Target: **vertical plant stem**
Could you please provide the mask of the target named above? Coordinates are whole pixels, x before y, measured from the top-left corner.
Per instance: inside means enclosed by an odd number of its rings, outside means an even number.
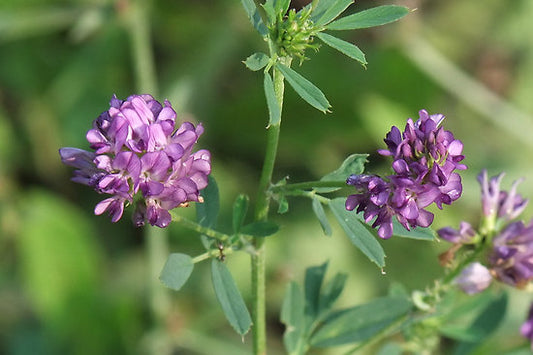
[[[148,93],[157,98],[157,82],[151,40],[149,15],[151,2],[147,0],[132,0],[130,4],[129,30],[132,49],[132,55],[137,89],[140,94]],[[157,331],[165,327],[165,320],[170,308],[170,298],[168,292],[159,281],[159,274],[169,253],[168,246],[168,230],[148,225],[144,227],[146,255],[148,260],[149,305],[154,326]],[[154,354],[165,354],[171,352],[168,347],[161,347],[154,343],[149,345],[149,351]]]
[[[130,19],[129,28],[132,47],[132,56],[133,58],[137,90],[139,90],[139,94],[144,93],[148,93],[154,96],[158,95],[155,67],[152,49],[149,19],[150,7],[151,0],[132,0],[130,11]]]
[[[266,354],[266,294],[265,289],[266,253],[265,238],[254,238],[255,252],[251,259],[252,265],[252,298],[253,346],[254,354],[259,355]],[[271,182],[277,153],[281,123],[270,126],[267,132],[267,142],[264,162],[259,184],[259,188],[255,210],[255,221],[265,221],[268,217],[270,198],[268,191],[269,186]],[[284,82],[284,76],[274,67],[274,89],[280,108],[283,108]]]

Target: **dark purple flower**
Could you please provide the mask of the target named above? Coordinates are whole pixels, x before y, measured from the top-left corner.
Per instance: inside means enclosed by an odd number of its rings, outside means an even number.
[[[478,176],[478,180],[481,185],[482,195],[481,194],[483,212],[486,217],[494,218],[497,217],[509,221],[518,217],[524,210],[528,204],[528,200],[517,194],[516,189],[521,180],[518,180],[514,182],[509,192],[500,190],[500,185],[504,175],[503,173],[489,179],[486,170],[483,170]]]
[[[531,343],[531,349],[533,352],[533,303],[530,307],[527,319],[526,320],[522,325],[520,331],[522,335],[523,336],[527,338]]]
[[[77,168],[72,180],[93,187],[97,192],[113,195],[98,203],[94,213],[98,215],[108,212],[115,223],[122,217],[125,205],[135,203],[136,207],[133,218],[136,225],[141,226],[147,220],[150,224],[162,227],[168,226],[171,221],[169,210],[181,206],[186,206],[190,201],[201,202],[200,191],[207,186],[211,170],[210,153],[206,150],[193,151],[194,145],[203,132],[202,125],[195,126],[189,122],[182,123],[179,127],[175,126],[176,114],[168,100],[161,104],[149,95],[133,95],[122,101],[113,96],[110,102],[110,108],[99,116],[93,123],[93,128],[89,130],[86,136],[94,153],[74,148],[60,148],[60,154],[64,164]]]
[[[473,262],[468,265],[462,270],[460,275],[453,281],[463,291],[468,294],[475,294],[481,292],[491,285],[492,277],[489,270],[484,266],[478,262]]]
[[[525,287],[533,278],[533,220],[526,226],[523,222],[519,221],[508,224],[498,235],[493,238],[493,249],[489,259],[492,273],[497,279],[512,286],[519,288]]]
[[[463,144],[454,138],[453,134],[439,126],[444,119],[442,114],[430,115],[422,109],[416,122],[409,118],[403,133],[394,125],[384,140],[388,148],[377,151],[382,155],[393,157],[392,167],[394,174],[384,178],[369,175],[351,176],[347,179],[347,184],[354,186],[359,192],[348,197],[346,203],[347,210],[356,210],[363,213],[364,219],[368,222],[375,218],[372,227],[378,227],[378,235],[383,238],[392,237],[392,218],[394,217],[408,230],[417,226],[428,227],[433,221],[434,215],[425,208],[434,203],[442,210],[442,204],[450,204],[459,198],[462,192],[461,178],[454,170],[463,170],[467,167],[460,163],[464,158],[462,154]]]

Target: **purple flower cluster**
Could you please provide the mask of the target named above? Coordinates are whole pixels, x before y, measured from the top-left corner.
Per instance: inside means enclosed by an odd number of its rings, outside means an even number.
[[[500,231],[502,222],[509,222],[517,218],[524,210],[528,203],[516,190],[521,180],[515,181],[509,191],[502,190],[500,186],[504,174],[500,174],[489,179],[485,169],[478,176],[478,180],[481,186],[481,197],[484,222],[479,235],[468,222],[461,221],[459,231],[449,227],[441,228],[437,234],[443,239],[455,244],[451,250],[456,251],[463,244],[474,244],[482,240],[481,235],[494,236],[488,239],[492,248],[487,263],[493,277],[514,287],[523,288],[533,279],[533,220],[527,226],[521,221],[509,223]],[[462,281],[458,280],[460,287]]]
[[[533,220],[527,226],[521,221],[511,223],[505,227],[503,231],[493,238],[493,249],[489,261],[493,275],[502,282],[518,288],[524,288],[529,282],[533,280]]]
[[[374,175],[352,175],[347,180],[347,184],[354,186],[360,193],[348,196],[345,209],[362,211],[366,223],[376,218],[371,226],[378,227],[378,235],[382,238],[390,238],[393,233],[392,218],[395,217],[408,230],[417,226],[427,227],[432,223],[434,215],[425,209],[434,202],[441,210],[443,204],[450,204],[459,198],[462,192],[461,178],[454,170],[465,170],[466,166],[459,163],[465,158],[462,154],[463,144],[454,138],[453,134],[439,126],[445,118],[442,114],[429,115],[427,111],[421,109],[417,122],[409,118],[403,133],[394,125],[384,140],[388,148],[377,151],[382,155],[392,157],[394,174],[384,178]]]
[[[124,101],[117,99],[114,95],[110,102],[110,108],[99,116],[93,123],[93,128],[88,131],[86,136],[94,152],[73,148],[61,148],[59,152],[63,163],[76,168],[72,180],[93,187],[97,192],[112,195],[95,206],[95,214],[99,215],[108,212],[115,223],[122,217],[125,205],[136,203],[136,208],[133,217],[135,225],[140,226],[147,222],[162,228],[168,226],[171,221],[170,210],[179,206],[185,206],[192,201],[201,201],[199,191],[206,187],[211,169],[210,154],[207,150],[192,151],[195,143],[203,132],[203,126],[185,122],[176,128],[176,113],[166,99],[163,105],[147,94],[130,96]]]

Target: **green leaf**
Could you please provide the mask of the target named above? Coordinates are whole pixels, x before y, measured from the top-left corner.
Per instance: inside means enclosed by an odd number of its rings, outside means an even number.
[[[281,120],[281,110],[280,105],[276,97],[274,86],[272,79],[269,73],[265,73],[264,78],[264,88],[265,94],[269,115],[269,120],[268,127],[275,125],[279,125]]]
[[[266,237],[275,234],[279,230],[279,226],[275,223],[270,221],[262,221],[258,222],[254,222],[244,226],[241,228],[240,233],[256,237]]]
[[[489,304],[473,322],[469,328],[474,332],[480,332],[479,337],[476,341],[470,342],[463,342],[459,344],[454,353],[456,355],[466,355],[471,353],[474,349],[480,345],[483,340],[488,338],[492,332],[496,330],[501,323],[506,313],[508,298],[506,293],[502,293],[499,297]]]
[[[440,333],[444,336],[452,339],[461,341],[470,342],[475,342],[480,340],[486,335],[482,330],[470,327],[471,328],[465,328],[464,326],[450,325],[444,325],[439,328]]]
[[[283,15],[288,11],[290,4],[290,0],[275,0],[275,4],[274,6],[277,14]]]
[[[322,228],[325,235],[330,236],[332,235],[332,230],[327,218],[323,207],[320,201],[315,197],[313,197],[312,202],[312,208]]]
[[[242,226],[248,210],[249,202],[249,197],[244,194],[240,194],[236,199],[233,205],[233,213],[232,224],[234,233],[238,233]]]
[[[319,266],[309,267],[306,269],[304,285],[305,287],[305,297],[306,301],[305,314],[313,320],[318,314],[319,310],[320,294],[320,290],[322,286],[323,280],[328,266],[327,262]]]
[[[193,270],[194,266],[192,259],[189,255],[178,253],[172,253],[168,258],[164,266],[159,278],[164,285],[174,290],[179,291],[186,281],[187,281]]]
[[[298,95],[312,106],[321,111],[325,113],[328,112],[331,106],[323,93],[316,86],[292,69],[280,63],[276,63],[276,67],[284,76],[287,81],[293,88],[298,94]]]
[[[345,210],[345,198],[337,198],[333,200],[332,199],[329,205],[339,223],[353,244],[357,247],[373,262],[377,265],[382,268],[385,266],[385,255],[383,249],[374,236],[362,223],[355,212]]]
[[[311,19],[316,26],[323,26],[334,20],[336,18],[350,6],[353,2],[353,0],[320,0],[315,8],[312,12]]]
[[[270,60],[269,56],[264,53],[260,52],[258,52],[251,55],[244,61],[243,62],[246,66],[249,69],[253,71],[258,71],[265,67],[269,62]]]
[[[394,323],[401,317],[407,314],[411,308],[411,304],[408,299],[401,297],[383,297],[362,305],[357,306],[337,312],[325,319],[322,326],[313,334],[310,340],[310,344],[317,347],[326,347],[353,343],[366,340],[383,330]]]
[[[355,45],[330,35],[326,33],[318,33],[317,37],[329,46],[337,50],[351,58],[356,60],[366,67],[367,62],[364,53]]]
[[[201,191],[201,195],[204,201],[201,203],[196,203],[197,222],[201,225],[205,227],[211,228],[216,226],[219,210],[220,205],[219,198],[219,193],[217,184],[214,178],[209,174],[209,182],[207,187]]]
[[[288,354],[297,353],[297,350],[299,350],[303,344],[304,322],[304,310],[305,300],[300,286],[296,282],[291,282],[288,286],[287,290],[285,294],[281,310],[281,321],[286,327],[283,338],[284,344]]]
[[[411,231],[406,230],[396,219],[393,219],[393,235],[396,236],[406,238],[421,240],[434,241],[436,238],[434,231],[430,228],[417,227],[412,229]]]
[[[347,274],[337,273],[334,278],[327,283],[320,294],[319,305],[319,314],[323,314],[329,311],[342,292],[344,288],[347,277]]]
[[[255,4],[253,0],[241,0],[241,4],[242,4],[250,21],[254,27],[262,36],[266,36],[268,34],[268,30],[264,23],[262,22],[261,17]]]
[[[262,6],[266,13],[270,24],[275,24],[276,22],[276,10],[274,7],[274,0],[267,0]]]
[[[211,267],[212,275],[212,280],[216,296],[230,325],[241,335],[245,335],[249,330],[252,323],[250,315],[242,297],[229,271],[223,262],[213,258]]]
[[[320,179],[320,181],[346,182],[347,178],[351,175],[354,174],[358,175],[364,173],[364,166],[367,161],[368,154],[352,154],[345,159],[339,168],[332,172],[327,174]],[[322,193],[331,192],[341,189],[339,188],[331,188],[315,188],[316,191]]]
[[[409,13],[409,9],[403,6],[391,5],[383,5],[385,6],[380,6],[366,10],[341,18],[327,25],[326,28],[330,30],[349,30],[373,27],[382,25],[396,21],[403,17]]]
[[[289,204],[287,198],[284,196],[280,196],[277,200],[278,204],[279,204],[277,212],[280,214],[282,214],[286,213],[289,209]]]

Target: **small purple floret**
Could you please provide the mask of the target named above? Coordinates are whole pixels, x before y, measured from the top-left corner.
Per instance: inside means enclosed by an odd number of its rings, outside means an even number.
[[[443,204],[450,204],[461,196],[462,190],[461,178],[454,170],[465,170],[466,166],[459,163],[465,158],[462,154],[463,144],[454,138],[453,134],[439,127],[445,117],[441,114],[430,115],[422,109],[416,122],[409,118],[403,133],[394,125],[384,140],[388,149],[377,150],[381,155],[393,157],[392,167],[394,174],[384,178],[372,175],[352,175],[347,180],[347,184],[354,186],[359,192],[348,197],[346,203],[346,209],[362,212],[365,221],[369,222],[374,219],[372,226],[378,228],[378,235],[382,238],[389,238],[393,235],[392,220],[393,216],[408,230],[418,226],[427,227],[433,222],[434,214],[424,209],[434,203],[441,209]]]
[[[464,292],[471,295],[481,292],[491,285],[492,277],[489,270],[484,266],[478,262],[473,262],[465,267],[462,271],[460,275],[453,282]]]
[[[521,195],[516,192],[517,186],[523,180],[518,180],[514,182],[509,192],[500,190],[500,185],[504,175],[503,173],[489,179],[486,170],[483,170],[478,176],[478,180],[481,185],[482,195],[482,204],[483,212],[486,217],[497,217],[505,220],[510,221],[518,217],[524,210],[528,204],[528,200],[523,198]]]
[[[520,330],[521,334],[531,342],[531,349],[533,352],[533,304],[532,304],[529,309],[528,316],[526,320],[522,325]]]
[[[176,114],[171,105],[166,99],[162,105],[150,95],[132,95],[123,101],[113,96],[110,102],[110,108],[99,116],[93,123],[93,128],[88,131],[86,137],[94,153],[75,148],[61,148],[59,152],[63,163],[76,168],[72,180],[93,187],[97,192],[112,195],[95,206],[95,214],[100,215],[107,211],[114,223],[122,217],[125,205],[135,203],[136,207],[133,217],[135,225],[142,226],[147,220],[150,224],[166,228],[171,221],[170,210],[179,206],[185,206],[192,201],[202,201],[198,193],[208,185],[208,176],[211,171],[210,153],[206,150],[193,151],[194,145],[204,130],[200,124],[196,126],[189,122],[185,122],[176,127]]]

